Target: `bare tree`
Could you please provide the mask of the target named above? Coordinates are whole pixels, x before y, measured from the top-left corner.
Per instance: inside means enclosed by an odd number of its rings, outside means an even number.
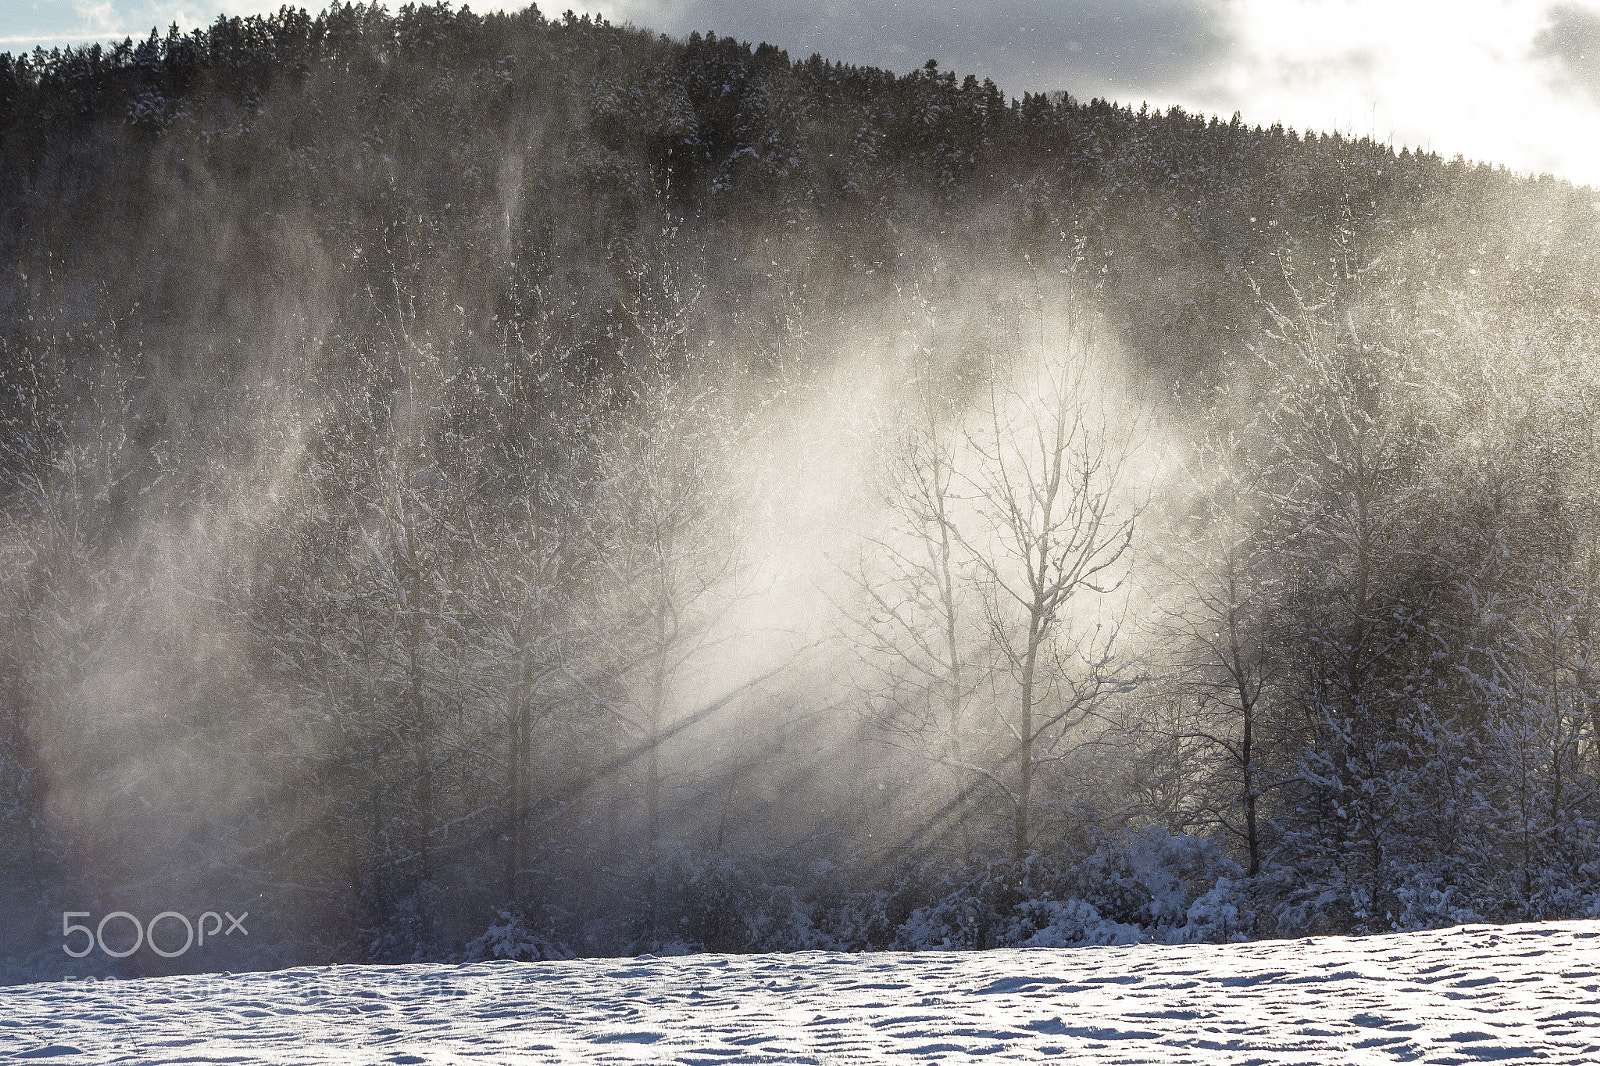
[[[553,334],[548,307],[539,301],[537,317],[504,328],[498,369],[481,391],[491,412],[483,420],[498,427],[485,495],[491,500],[470,517],[472,610],[479,623],[481,699],[490,710],[489,745],[499,744],[500,754],[485,756],[500,770],[503,789],[492,801],[500,808],[505,899],[520,901],[533,850],[531,836],[534,807],[560,791],[560,775],[548,763],[540,770],[540,752],[562,766],[575,762],[562,746],[572,735],[582,688],[576,681],[592,658],[585,652],[595,621],[586,609],[585,593],[594,576],[599,543],[589,510],[593,489],[598,403],[574,385],[573,352]]]
[[[656,260],[640,260],[630,270],[631,293],[622,306],[630,328],[622,348],[622,365],[612,381],[614,409],[600,430],[597,510],[604,551],[598,639],[605,645],[604,676],[590,684],[590,694],[628,733],[642,770],[647,848],[652,862],[658,857],[663,831],[664,747],[669,739],[727,704],[758,681],[745,680],[709,701],[686,682],[711,651],[729,639],[721,625],[743,594],[748,575],[732,500],[731,456],[746,429],[717,352],[695,336],[693,317],[699,284],[691,271],[676,266],[659,247]],[[676,238],[669,228],[659,236],[664,245]]]
[[[973,569],[956,537],[955,512],[965,505],[956,484],[963,415],[958,399],[960,368],[947,366],[936,351],[937,315],[927,299],[916,293],[917,320],[910,331],[910,355],[899,376],[909,384],[890,417],[891,429],[881,447],[878,494],[889,520],[884,530],[861,537],[861,555],[845,575],[856,592],[856,603],[840,612],[868,678],[864,701],[886,733],[917,756],[947,768],[953,775],[954,796],[934,821],[955,825],[963,855],[971,853],[969,818],[976,743],[981,743],[977,703],[983,698],[987,671],[987,634]]]
[[[1230,424],[1225,396],[1208,432],[1197,445],[1189,465],[1196,506],[1176,521],[1161,567],[1163,583],[1177,591],[1178,600],[1167,607],[1160,631],[1175,643],[1177,673],[1173,676],[1195,709],[1176,720],[1177,740],[1185,750],[1186,772],[1199,776],[1200,818],[1222,828],[1242,844],[1248,856],[1248,875],[1255,876],[1261,868],[1264,843],[1258,806],[1268,783],[1262,767],[1264,703],[1280,662],[1272,631],[1280,576],[1259,514],[1262,488],[1245,439]],[[1219,781],[1204,767],[1216,758],[1224,765]],[[1206,749],[1207,759],[1190,750],[1192,744]]]
[[[1105,599],[1122,587],[1142,502],[1128,485],[1133,432],[1116,425],[1105,403],[1093,325],[1069,291],[1057,316],[1039,309],[1037,339],[1016,330],[1009,339],[1010,360],[991,359],[971,410],[941,409],[937,387],[911,411],[915,420],[892,465],[897,475],[890,498],[901,528],[896,541],[877,541],[882,577],[861,579],[867,610],[857,626],[868,635],[867,650],[891,683],[884,705],[897,732],[940,738],[921,746],[922,753],[972,779],[987,782],[1009,807],[1013,855],[1020,861],[1032,846],[1036,811],[1035,778],[1040,768],[1071,753],[1067,738],[1113,695],[1131,690],[1136,680],[1118,656],[1116,621],[1100,615]],[[977,645],[961,629],[967,610],[981,619],[983,640]],[[974,647],[986,665],[971,666]]]
[[[1091,317],[1068,296],[1054,325],[1041,309],[1039,343],[1030,356],[993,371],[982,421],[965,435],[974,463],[966,477],[977,525],[953,527],[979,573],[992,640],[1010,674],[1013,691],[1000,709],[1000,721],[1012,749],[1004,760],[1014,812],[1013,855],[1020,861],[1031,847],[1035,809],[1034,782],[1038,767],[1063,756],[1066,737],[1113,694],[1130,691],[1137,682],[1118,658],[1116,621],[1096,617],[1102,601],[1122,586],[1143,501],[1130,493],[1128,464],[1134,450],[1129,430],[1114,425],[1093,366],[1098,354]],[[985,771],[998,780],[1002,766]]]

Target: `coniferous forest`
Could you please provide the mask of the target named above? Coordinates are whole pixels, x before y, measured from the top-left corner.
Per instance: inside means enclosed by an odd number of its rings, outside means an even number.
[[[904,77],[707,34],[676,40],[583,17],[343,5],[0,61],[0,913],[6,978],[430,959],[1222,940],[1600,915],[1600,193],[1358,138],[1003,89],[930,63]],[[69,958],[62,914],[248,912],[248,937],[213,938],[178,959],[144,950]]]

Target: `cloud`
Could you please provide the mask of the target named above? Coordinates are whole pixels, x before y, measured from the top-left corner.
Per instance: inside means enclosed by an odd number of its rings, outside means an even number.
[[[144,39],[153,29],[162,34],[174,22],[184,31],[210,25],[220,15],[267,14],[277,10],[283,0],[167,0],[0,0],[0,50],[27,51],[38,45],[45,48],[76,46],[97,42],[113,44],[125,38]],[[321,3],[292,0],[292,6],[307,6],[314,10],[320,9]]]
[[[830,58],[906,71],[936,57],[945,68],[992,78],[1010,94],[1063,88],[1077,96],[1112,95],[1125,100],[1131,95],[1179,91],[1228,61],[1233,39],[1228,5],[1218,0],[964,0],[932,6],[909,0],[864,5],[815,0],[614,0],[596,5],[612,16],[675,35],[708,30],[745,39],[770,41],[800,58],[816,51]]]
[[[1534,36],[1533,55],[1556,67],[1558,86],[1584,91],[1600,103],[1600,14],[1572,3],[1560,3],[1549,8],[1549,25]]]

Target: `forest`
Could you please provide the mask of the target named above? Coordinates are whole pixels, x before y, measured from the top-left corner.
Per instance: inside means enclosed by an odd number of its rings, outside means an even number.
[[[1600,915],[1600,192],[1351,136],[1003,89],[929,62],[905,76],[704,33],[678,40],[584,16],[337,4],[83,48],[0,56],[0,856],[0,979],[484,958],[1222,941]],[[195,915],[249,912],[249,931],[171,958],[145,950],[68,957],[62,914]]]

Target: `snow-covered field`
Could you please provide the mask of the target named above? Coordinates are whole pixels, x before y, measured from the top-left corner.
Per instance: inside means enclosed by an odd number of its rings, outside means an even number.
[[[59,1063],[766,1063],[957,1062],[979,1059],[1089,1063],[1355,1063],[1600,1062],[1600,921],[1217,946],[1150,946],[1002,950],[980,953],[648,957],[630,960],[322,968],[230,976],[167,978],[94,985],[51,983],[0,989],[0,1057]]]

